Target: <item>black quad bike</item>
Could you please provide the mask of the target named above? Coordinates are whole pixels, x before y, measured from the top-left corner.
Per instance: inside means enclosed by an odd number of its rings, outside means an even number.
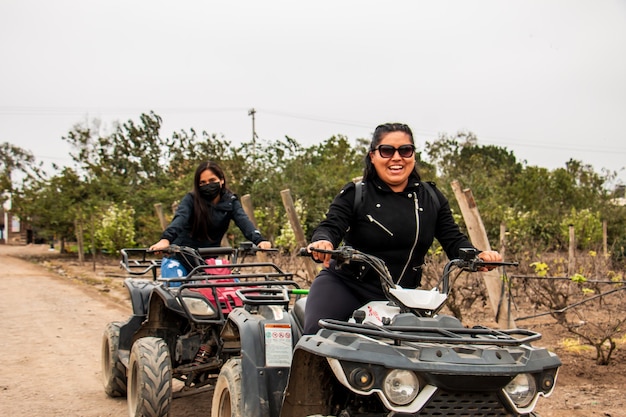
[[[186,276],[178,278],[160,278],[161,259],[148,249],[122,249],[121,267],[131,276],[123,281],[130,294],[133,312],[126,322],[110,322],[103,333],[102,354],[102,369],[105,392],[110,396],[127,396],[130,417],[143,416],[159,417],[168,415],[172,398],[200,392],[213,387],[221,367],[239,349],[234,349],[219,336],[232,310],[243,305],[235,291],[248,289],[250,296],[272,292],[275,298],[282,295],[274,287],[299,289],[291,274],[284,272],[273,263],[263,262],[243,262],[244,258],[262,250],[248,242],[237,248],[228,247],[196,249],[172,245],[162,253],[177,254],[192,271]],[[173,389],[173,385],[178,385],[178,390]]]
[[[299,299],[282,317],[285,332],[282,339],[290,339],[295,347],[289,356],[279,333],[271,334],[272,326],[279,321],[256,315],[254,305],[246,302],[232,311],[223,330],[223,338],[240,353],[231,357],[221,369],[213,397],[211,417],[310,417],[337,416],[341,417],[442,416],[506,417],[537,416],[533,411],[539,398],[553,393],[561,361],[555,354],[530,344],[542,337],[539,333],[521,329],[498,330],[482,327],[466,328],[455,317],[437,314],[447,299],[450,274],[453,270],[475,272],[486,266],[515,266],[511,263],[486,263],[477,258],[474,250],[464,251],[460,259],[449,261],[437,286],[431,290],[404,289],[395,284],[383,261],[346,246],[336,250],[319,252],[328,253],[341,264],[357,261],[366,263],[378,273],[388,301],[374,301],[356,311],[349,321],[321,320],[321,330],[315,335],[301,335],[301,327],[306,298]],[[274,360],[280,353],[284,362]]]

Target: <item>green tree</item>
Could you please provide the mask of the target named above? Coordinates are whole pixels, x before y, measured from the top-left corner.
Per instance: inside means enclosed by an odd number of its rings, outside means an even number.
[[[74,238],[76,211],[80,205],[88,196],[88,190],[80,176],[71,168],[65,167],[60,173],[48,179],[29,176],[24,182],[22,187],[14,193],[14,200],[13,209],[19,217],[28,221],[40,237],[53,238],[63,241]]]
[[[103,209],[124,203],[134,211],[135,242],[145,247],[159,237],[161,227],[153,209],[156,202],[163,205],[167,221],[173,214],[169,208],[191,189],[195,168],[201,160],[215,160],[223,167],[231,189],[240,196],[250,193],[261,232],[277,242],[284,232],[285,216],[280,191],[290,189],[294,200],[303,202],[303,228],[308,236],[324,216],[329,204],[345,183],[361,175],[369,139],[358,139],[353,144],[343,135],[334,136],[309,147],[304,147],[294,138],[248,142],[235,146],[223,136],[192,130],[175,132],[168,139],[161,136],[161,117],[152,112],[140,115],[139,120],[117,123],[106,129],[96,120],[76,125],[64,138],[72,147],[73,168],[63,167],[59,173],[49,178],[35,168],[32,156],[26,151],[7,145],[0,147],[0,173],[6,190],[10,186],[11,170],[30,170],[20,187],[13,188],[15,210],[21,218],[29,218],[42,234],[72,238],[76,219],[82,219],[87,234],[98,227],[92,223]],[[463,187],[471,188],[477,200],[489,236],[494,240],[499,234],[500,223],[505,220],[511,237],[515,236],[519,246],[539,243],[544,248],[561,248],[565,243],[560,227],[567,216],[589,210],[597,221],[609,220],[609,243],[616,253],[624,253],[623,229],[626,224],[626,208],[612,204],[606,185],[611,177],[598,174],[580,161],[570,160],[561,168],[550,170],[520,163],[512,152],[500,147],[479,145],[477,137],[470,132],[460,132],[453,136],[441,135],[416,156],[422,178],[436,181],[449,199],[455,215],[459,216],[458,206],[449,189],[451,180],[459,180]]]
[[[13,172],[19,171],[28,176],[36,173],[35,160],[33,154],[29,151],[23,149],[7,142],[0,144],[0,204],[3,204],[14,189],[13,180]]]
[[[499,235],[500,224],[505,214],[505,209],[515,205],[505,199],[510,197],[510,185],[516,183],[523,170],[522,164],[517,161],[513,153],[503,148],[491,145],[485,146],[479,146],[477,137],[472,132],[460,132],[454,137],[443,134],[432,143],[426,143],[426,153],[430,161],[436,167],[437,181],[445,194],[449,196],[451,206],[456,213],[460,212],[455,199],[451,197],[448,185],[455,180],[459,181],[464,188],[470,188],[473,194],[480,202],[480,212],[489,236],[493,238]]]
[[[499,236],[500,223],[506,221],[508,231],[520,237],[519,242],[529,243],[528,239],[547,248],[560,248],[567,244],[561,233],[563,218],[569,215],[572,209],[578,210],[589,209],[603,219],[616,212],[605,186],[610,178],[594,172],[591,166],[575,160],[569,160],[564,167],[553,170],[532,166],[525,166],[517,160],[512,152],[498,146],[479,146],[475,134],[462,132],[453,137],[442,135],[434,142],[426,144],[427,155],[437,170],[437,181],[447,185],[453,180],[458,180],[463,186],[471,189],[480,206],[480,211],[488,236],[493,239]],[[451,205],[455,211],[459,208],[454,199],[450,199]],[[523,227],[523,230],[511,230],[511,227]]]
[[[141,238],[139,242],[146,244],[154,239],[159,234],[159,225],[154,212],[154,204],[162,202],[162,197],[171,185],[167,172],[167,141],[160,136],[161,118],[152,112],[141,115],[139,123],[130,120],[122,124],[116,124],[111,134],[101,134],[102,129],[96,120],[90,125],[76,125],[64,139],[71,145],[73,150],[70,154],[78,167],[88,185],[88,199],[94,203],[92,209],[98,211],[97,206],[106,205],[110,203],[126,201],[136,211],[136,227],[139,236],[152,238]]]
[[[345,136],[334,136],[319,144],[309,147],[298,157],[288,162],[285,166],[285,171],[289,176],[286,180],[286,188],[291,189],[295,199],[301,199],[305,202],[307,217],[301,220],[306,233],[311,234],[313,229],[324,217],[330,203],[345,184],[362,175],[363,167],[363,158],[366,152],[362,141],[353,147]]]
[[[509,187],[509,195],[514,198],[512,206],[517,208],[521,212],[529,212],[534,214],[536,228],[534,234],[535,240],[541,242],[548,248],[558,248],[567,246],[567,240],[561,232],[561,226],[564,218],[570,215],[572,210],[580,210],[587,209],[599,213],[599,217],[605,219],[612,210],[609,194],[603,186],[606,179],[594,172],[592,168],[577,161],[569,160],[564,168],[558,168],[552,171],[537,167],[526,167],[521,175],[517,177],[517,181]]]

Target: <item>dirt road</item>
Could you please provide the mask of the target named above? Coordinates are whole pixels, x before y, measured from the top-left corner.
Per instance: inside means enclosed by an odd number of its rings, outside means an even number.
[[[78,273],[87,278],[78,280],[48,272],[46,268],[8,255],[40,257],[48,252],[45,246],[12,246],[0,245],[0,264],[4,268],[0,280],[0,364],[0,416],[58,417],[75,416],[87,417],[124,416],[128,414],[126,400],[106,397],[101,383],[100,356],[102,332],[109,321],[126,320],[130,311],[125,292],[121,286],[122,278],[106,278],[118,272],[108,272],[94,280],[90,265],[81,266]],[[563,362],[555,394],[548,399],[541,399],[537,410],[542,417],[626,417],[623,389],[626,384],[626,355],[619,349],[611,366],[597,367],[589,353],[572,353],[559,346],[558,341],[567,336],[554,333],[554,327],[537,329],[544,333],[544,342],[559,354]],[[208,416],[210,412],[211,392],[174,399],[169,416],[174,417]],[[71,261],[62,265],[76,268],[76,261]]]
[[[0,262],[3,272],[0,282],[0,292],[3,296],[0,305],[0,416],[61,417],[69,416],[98,417],[127,415],[126,399],[113,399],[106,396],[101,382],[100,361],[101,338],[105,325],[110,321],[126,319],[129,311],[86,285],[68,285],[67,281],[47,272],[45,268],[5,255],[11,251],[20,249],[0,245]],[[173,400],[170,416],[207,416],[210,412],[210,392]]]

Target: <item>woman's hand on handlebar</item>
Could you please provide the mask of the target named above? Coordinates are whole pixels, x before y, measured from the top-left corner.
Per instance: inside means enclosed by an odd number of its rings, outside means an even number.
[[[307,246],[307,250],[311,255],[313,259],[319,262],[322,262],[325,267],[328,267],[331,259],[331,254],[327,253],[323,253],[317,252],[312,250],[312,248],[326,250],[334,250],[333,244],[329,241],[323,240],[313,242]]]
[[[485,262],[489,263],[490,262],[502,262],[502,256],[496,251],[484,251],[478,254],[478,258],[479,258]],[[488,265],[479,269],[482,271],[487,271],[492,270],[497,267],[494,265]]]
[[[151,246],[150,246],[149,250],[152,251],[157,252],[167,248],[170,246],[170,241],[166,239],[161,239],[161,240]]]
[[[257,244],[257,246],[261,249],[265,249],[265,250],[273,248],[271,242],[267,241],[262,241]]]

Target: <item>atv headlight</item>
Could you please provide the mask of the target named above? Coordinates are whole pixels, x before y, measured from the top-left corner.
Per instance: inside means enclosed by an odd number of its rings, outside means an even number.
[[[391,402],[398,405],[405,405],[411,403],[416,397],[419,391],[419,382],[417,376],[412,372],[407,370],[395,369],[388,373],[384,380],[383,387],[384,394],[388,399]]]
[[[521,409],[529,406],[537,393],[536,383],[534,377],[530,374],[524,373],[522,374],[518,374],[504,389],[511,400],[517,407]]]
[[[195,316],[215,316],[216,313],[211,304],[207,301],[205,299],[193,297],[182,297],[182,299],[190,313]]]

